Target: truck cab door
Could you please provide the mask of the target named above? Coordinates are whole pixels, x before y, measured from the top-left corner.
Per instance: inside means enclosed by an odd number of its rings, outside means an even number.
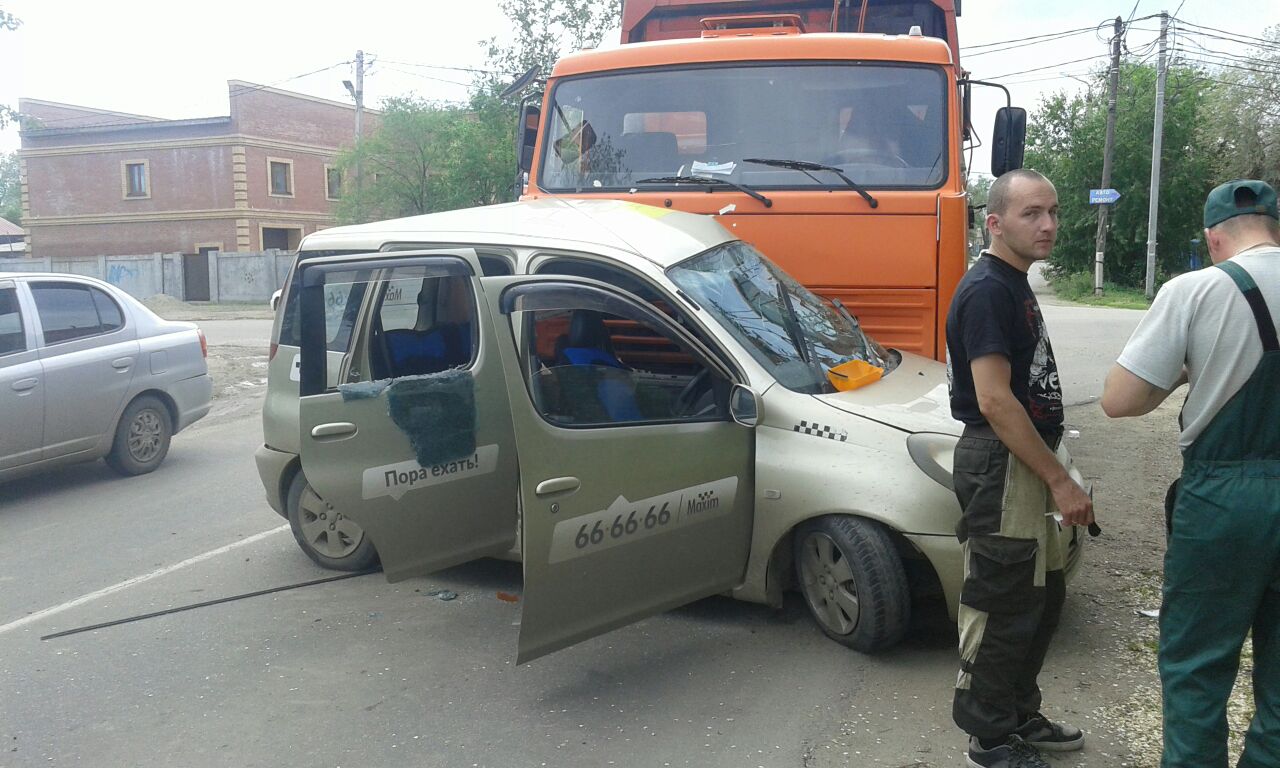
[[[605,284],[581,278],[526,276],[486,278],[482,281],[503,364],[520,459],[524,600],[517,662],[522,663],[630,623],[737,586],[745,573],[753,519],[754,431],[731,420],[727,404],[733,377],[699,342],[651,305]]]
[[[330,505],[332,535],[341,536],[343,515],[352,518],[372,540],[390,582],[510,550],[516,538],[518,491],[516,454],[502,365],[497,355],[492,319],[481,310],[480,266],[474,250],[455,250],[388,254],[384,257],[330,257],[303,262],[297,279],[301,282],[300,454],[309,485]],[[329,307],[325,297],[344,282],[357,284],[365,297],[336,377],[326,361],[326,313],[344,312],[345,306]]]

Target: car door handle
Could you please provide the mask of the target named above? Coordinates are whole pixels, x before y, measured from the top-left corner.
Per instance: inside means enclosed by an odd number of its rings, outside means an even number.
[[[318,439],[338,439],[352,436],[357,433],[357,428],[355,424],[347,422],[337,422],[317,425],[311,431],[311,437]]]
[[[561,477],[544,480],[538,484],[535,489],[535,495],[542,496],[575,491],[580,488],[581,483],[579,479],[575,477]]]
[[[28,378],[26,379],[18,380],[12,383],[11,387],[14,391],[21,392],[28,391],[36,387],[39,381],[37,378]]]
[[[134,361],[132,357],[123,357],[112,361],[111,366],[118,370],[123,371],[128,369],[132,365]]]

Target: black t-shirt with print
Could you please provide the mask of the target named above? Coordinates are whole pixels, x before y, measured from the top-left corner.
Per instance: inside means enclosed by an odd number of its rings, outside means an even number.
[[[971,360],[994,353],[1003,355],[1011,362],[1011,392],[1023,405],[1036,429],[1043,433],[1059,434],[1063,421],[1063,402],[1056,364],[1038,303],[1029,285],[1027,275],[990,253],[984,253],[959,283],[948,313],[946,328],[951,409],[954,418],[972,426],[987,424],[978,407],[970,365]]]

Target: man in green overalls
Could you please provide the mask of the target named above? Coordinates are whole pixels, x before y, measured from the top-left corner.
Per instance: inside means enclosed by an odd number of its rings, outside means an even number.
[[[1272,307],[1280,312],[1280,217],[1275,190],[1260,180],[1236,180],[1217,187],[1208,196],[1204,211],[1205,238],[1215,267],[1182,275],[1165,284],[1108,376],[1101,406],[1112,417],[1139,415],[1151,411],[1185,381],[1191,385],[1180,419],[1184,465],[1173,505],[1165,563],[1159,658],[1164,713],[1163,768],[1227,768],[1227,703],[1238,670],[1241,647],[1252,629],[1255,712],[1238,768],[1280,767],[1280,347]]]

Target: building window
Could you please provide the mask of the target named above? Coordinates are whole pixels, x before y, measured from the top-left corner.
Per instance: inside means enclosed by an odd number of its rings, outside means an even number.
[[[293,162],[289,160],[274,159],[268,158],[268,170],[269,194],[273,196],[281,196],[290,197],[294,195],[293,188]]]
[[[342,175],[340,169],[330,166],[325,166],[326,182],[326,198],[329,200],[340,200],[342,191]]]
[[[122,162],[122,176],[123,196],[128,199],[138,198],[143,199],[150,197],[149,174],[149,165],[147,160]]]

